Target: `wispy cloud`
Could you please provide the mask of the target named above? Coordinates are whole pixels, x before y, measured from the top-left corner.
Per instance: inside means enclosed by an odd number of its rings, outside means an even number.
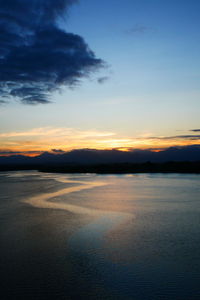
[[[103,76],[105,77],[101,77],[97,79],[97,80],[99,84],[103,84],[110,79],[109,78],[108,76]]]
[[[143,34],[149,32],[153,31],[152,30],[152,28],[144,25],[142,24],[136,24],[123,32],[127,33],[126,34],[132,35],[139,34]]]
[[[41,128],[37,128],[25,131],[11,132],[4,133],[0,133],[0,138],[20,137],[31,137],[38,136],[36,137],[43,136],[41,137],[50,136],[64,136],[66,137],[71,136],[75,136],[81,138],[98,137],[107,136],[111,136],[115,134],[116,133],[110,132],[104,132],[93,130],[84,131],[71,128],[57,128],[47,127],[43,127]]]
[[[59,128],[45,127],[43,128],[35,128],[30,130],[24,131],[8,132],[4,133],[0,133],[0,147],[4,149],[8,149],[12,151],[32,151],[30,150],[39,151],[46,151],[52,149],[61,149],[68,150],[76,148],[85,147],[91,147],[97,144],[98,140],[109,138],[116,134],[112,132],[93,130],[82,130],[70,128]]]
[[[1,150],[0,152],[0,156],[4,156],[19,155],[34,156],[35,156],[39,155],[43,153],[43,151],[13,151],[5,150]]]
[[[181,139],[188,140],[198,140],[200,139],[200,135],[196,135],[192,134],[194,135],[190,134],[192,135],[181,135],[169,136],[153,137],[149,137],[149,139],[153,139],[166,140],[180,140],[178,139],[183,140]]]
[[[200,132],[200,129],[192,129],[189,131],[194,132]]]
[[[51,151],[55,152],[68,151],[74,149],[86,148],[101,149],[111,149],[115,148],[122,149],[160,149],[173,146],[183,146],[196,144],[200,144],[200,135],[196,134],[186,135],[158,136],[151,136],[149,133],[134,137],[128,136],[122,136],[114,132],[95,130],[83,130],[63,127],[59,128],[49,127],[45,127],[41,128],[36,128],[24,131],[6,132],[0,134],[0,149],[4,152],[8,151],[19,152],[21,151],[26,152]]]

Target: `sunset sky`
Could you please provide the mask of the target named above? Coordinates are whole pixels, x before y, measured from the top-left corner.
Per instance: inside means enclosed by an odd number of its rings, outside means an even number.
[[[0,61],[3,66],[0,71],[0,154],[12,152],[32,153],[54,149],[70,150],[84,148],[107,149],[117,148],[125,150],[132,148],[143,148],[159,149],[176,145],[187,145],[200,144],[200,124],[199,120],[200,104],[200,0],[104,0],[100,1],[94,0],[66,1],[67,10],[64,16],[62,8],[52,4],[53,8],[35,7],[36,0],[31,0],[33,6],[31,12],[23,0],[13,0],[18,5],[6,5],[4,0],[0,0],[0,13],[3,17],[0,26],[3,36],[0,40]],[[41,18],[34,22],[30,21],[27,16],[34,18],[39,9]],[[83,46],[82,38],[93,52],[92,53]],[[64,50],[69,52],[65,63]],[[53,54],[63,54],[62,60]],[[16,15],[21,23],[12,20]],[[73,60],[73,65],[69,59],[69,53]],[[42,55],[37,56],[39,51],[43,51]],[[49,0],[50,5],[55,1]],[[39,56],[40,61],[36,61]]]

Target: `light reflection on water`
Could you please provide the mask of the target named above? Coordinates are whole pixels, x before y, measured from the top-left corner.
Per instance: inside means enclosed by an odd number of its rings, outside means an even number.
[[[1,274],[3,286],[2,299],[132,299],[139,300],[152,299],[187,300],[200,299],[200,295],[198,286],[200,266],[199,255],[199,230],[200,194],[199,175],[157,174],[106,176],[83,174],[74,175],[54,174],[40,174],[36,172],[10,172],[0,174],[0,186],[1,190],[0,201],[1,249]]]

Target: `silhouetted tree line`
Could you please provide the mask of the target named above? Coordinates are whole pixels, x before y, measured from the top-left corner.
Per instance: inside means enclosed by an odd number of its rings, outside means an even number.
[[[195,162],[176,162],[154,163],[149,162],[143,163],[125,163],[103,164],[90,164],[86,165],[82,164],[43,164],[38,165],[16,164],[0,165],[0,171],[6,171],[29,170],[36,170],[42,172],[70,173],[87,173],[110,174],[117,174],[140,173],[193,173],[200,174],[200,161]]]

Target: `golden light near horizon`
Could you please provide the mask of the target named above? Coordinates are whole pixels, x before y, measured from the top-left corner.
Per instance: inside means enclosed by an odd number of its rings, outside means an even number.
[[[9,132],[0,134],[1,150],[2,155],[9,155],[9,153],[18,152],[30,156],[34,156],[46,151],[50,152],[54,149],[59,149],[67,152],[76,149],[97,149],[101,150],[106,149],[117,149],[123,151],[128,151],[131,149],[151,149],[157,151],[173,146],[184,146],[193,145],[195,139],[195,144],[200,144],[200,139],[194,135],[187,136],[172,136],[166,137],[162,136],[154,137],[146,135],[139,137],[122,137],[116,133],[112,132],[100,131],[92,129],[93,130],[82,130],[70,128],[62,128],[44,127],[42,128],[36,128],[25,131]]]

